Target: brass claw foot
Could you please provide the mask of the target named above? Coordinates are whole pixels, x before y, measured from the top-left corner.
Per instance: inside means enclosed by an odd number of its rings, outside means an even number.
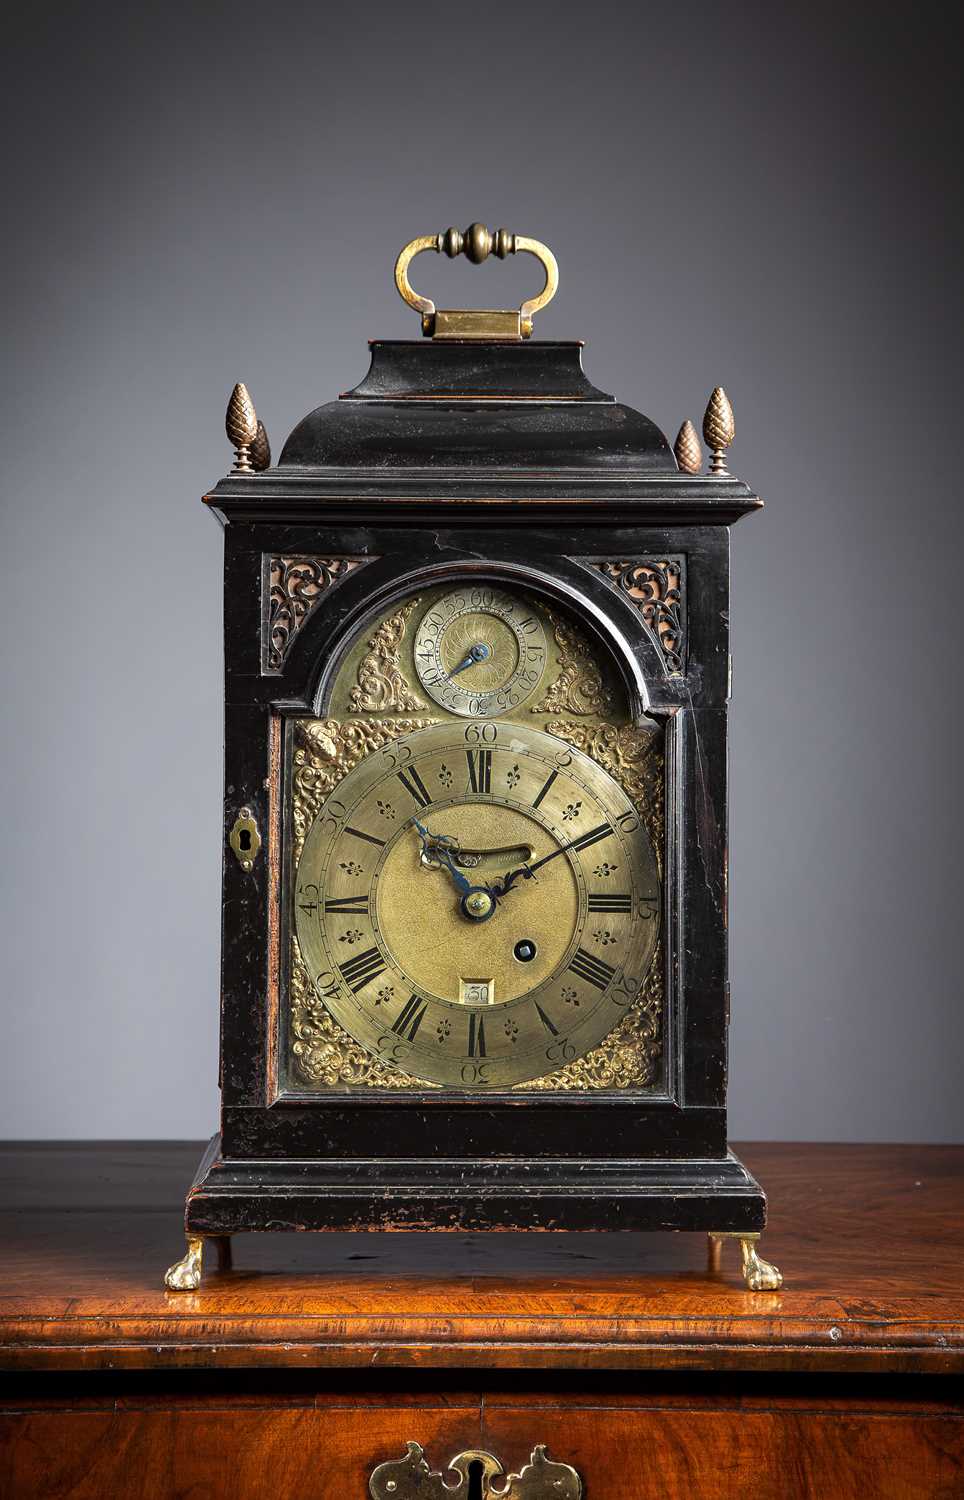
[[[783,1285],[783,1277],[777,1267],[758,1256],[755,1240],[742,1237],[741,1243],[742,1271],[747,1288],[751,1291],[776,1291]]]
[[[166,1287],[172,1291],[197,1291],[201,1281],[204,1241],[200,1238],[188,1238],[186,1252],[182,1259],[169,1268],[164,1277]]]
[[[719,1271],[722,1243],[725,1239],[738,1239],[740,1243],[743,1278],[747,1289],[754,1292],[779,1290],[783,1283],[782,1274],[776,1266],[760,1257],[757,1251],[758,1234],[709,1233],[709,1271],[714,1272]]]

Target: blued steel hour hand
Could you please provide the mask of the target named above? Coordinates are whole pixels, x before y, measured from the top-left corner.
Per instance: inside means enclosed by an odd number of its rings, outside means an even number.
[[[426,864],[433,863],[438,867],[445,869],[462,895],[467,894],[472,888],[471,882],[459,871],[454,862],[454,851],[457,847],[455,840],[445,834],[434,834],[417,819],[413,819],[413,824],[421,842],[421,853]],[[424,856],[431,856],[430,860]]]
[[[433,834],[417,819],[412,820],[422,845],[421,855],[426,864],[434,861],[436,866],[446,870],[459,893],[459,906],[462,913],[468,920],[478,923],[489,919],[496,911],[497,901],[493,890],[488,886],[473,885],[456,866],[454,860],[454,850],[458,847],[455,840],[445,835]]]

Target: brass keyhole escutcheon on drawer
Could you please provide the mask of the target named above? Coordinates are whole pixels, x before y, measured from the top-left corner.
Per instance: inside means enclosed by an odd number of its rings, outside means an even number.
[[[370,1500],[581,1500],[582,1482],[576,1470],[567,1464],[547,1458],[545,1445],[539,1444],[532,1449],[530,1460],[519,1472],[506,1475],[502,1463],[492,1454],[482,1450],[465,1450],[450,1460],[445,1472],[432,1469],[419,1442],[409,1441],[404,1458],[383,1462],[373,1470],[369,1484]],[[451,1475],[458,1475],[455,1483],[446,1482]]]

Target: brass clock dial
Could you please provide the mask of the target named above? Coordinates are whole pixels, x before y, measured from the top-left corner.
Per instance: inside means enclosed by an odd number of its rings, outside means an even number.
[[[451,591],[433,603],[419,621],[414,644],[414,666],[423,689],[434,701],[455,715],[476,719],[503,716],[517,708],[537,688],[545,668],[547,653],[545,633],[538,615],[523,598],[480,583]]]
[[[660,904],[656,857],[637,813],[620,786],[589,756],[538,729],[481,720],[462,726],[450,723],[417,730],[366,756],[340,781],[307,832],[295,880],[295,919],[299,944],[317,992],[335,1019],[364,1048],[390,1066],[431,1083],[454,1088],[499,1089],[539,1077],[586,1053],[613,1029],[635,999],[654,955]]]

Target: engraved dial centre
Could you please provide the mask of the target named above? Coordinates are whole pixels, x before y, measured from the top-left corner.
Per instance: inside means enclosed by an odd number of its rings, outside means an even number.
[[[539,984],[559,967],[573,939],[579,920],[582,877],[574,856],[555,859],[539,872],[537,883],[523,882],[498,902],[481,885],[510,870],[510,858],[464,871],[471,890],[463,897],[444,867],[426,868],[421,861],[421,844],[414,832],[409,828],[393,840],[378,867],[374,916],[380,937],[402,972],[418,988],[444,1002],[459,998],[461,983],[473,975],[492,980],[497,1004],[509,1002]],[[486,799],[446,804],[425,814],[423,826],[433,833],[456,831],[462,844],[480,849],[526,845],[537,860],[560,846],[544,824],[515,808]],[[520,964],[513,952],[520,939],[535,943],[538,952],[531,962]],[[462,903],[478,902],[478,921],[465,918]]]

